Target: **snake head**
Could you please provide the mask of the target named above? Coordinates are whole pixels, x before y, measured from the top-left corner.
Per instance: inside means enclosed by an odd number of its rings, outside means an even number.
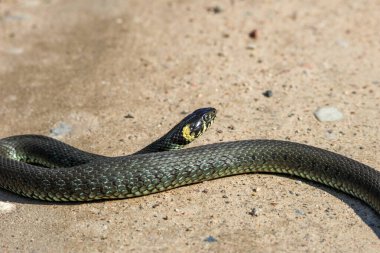
[[[166,134],[154,142],[137,152],[135,153],[138,154],[156,152],[180,149],[186,145],[190,143],[197,138],[208,129],[213,122],[216,116],[216,109],[212,108],[201,108],[196,110],[192,113],[188,115],[183,119]]]
[[[201,135],[208,129],[213,122],[216,116],[216,112],[217,112],[215,108],[201,108],[196,110],[181,121],[183,125],[181,134],[182,133],[181,137],[184,144],[188,144]],[[178,139],[181,140],[181,138]]]

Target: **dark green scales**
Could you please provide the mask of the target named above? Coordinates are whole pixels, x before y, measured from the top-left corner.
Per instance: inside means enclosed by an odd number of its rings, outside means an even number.
[[[266,140],[239,141],[213,144],[178,150],[202,134],[212,124],[217,111],[211,107],[197,110],[189,115],[165,135],[156,141],[134,154],[121,157],[107,157],[85,152],[48,137],[36,135],[25,135],[8,137],[0,140],[0,187],[18,194],[33,198],[52,201],[89,201],[99,199],[111,199],[141,196],[207,180],[238,174],[264,172],[294,175],[324,184],[359,198],[380,214],[380,172],[352,159],[329,151],[306,145],[286,141]]]

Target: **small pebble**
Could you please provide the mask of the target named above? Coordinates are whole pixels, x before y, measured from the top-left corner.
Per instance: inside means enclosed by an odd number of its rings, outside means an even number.
[[[259,194],[258,193],[260,189],[261,188],[253,188],[252,190],[252,194],[250,195],[255,196],[257,195],[255,194]]]
[[[253,209],[249,212],[248,213],[249,215],[257,217],[259,215],[260,211],[260,209],[258,208],[251,208]]]
[[[57,127],[54,128],[50,130],[50,136],[56,137],[65,135],[71,132],[72,130],[72,126],[64,122],[59,122],[57,126]]]
[[[246,49],[250,50],[254,50],[256,48],[255,44],[251,43],[247,45]]]
[[[209,243],[216,242],[217,242],[217,238],[216,240],[213,236],[209,236],[205,239],[204,240],[204,241]]]
[[[339,40],[336,40],[336,44],[343,48],[348,48],[349,46],[349,42],[345,40],[341,39],[337,39]]]
[[[335,133],[331,130],[327,130],[325,133],[325,135],[326,139],[330,140],[334,140],[338,138],[337,137]]]
[[[296,215],[299,216],[304,216],[305,214],[302,210],[296,209],[294,210]]]
[[[133,115],[128,113],[128,114],[124,116],[124,118],[129,119],[130,118],[134,118],[134,116]]]
[[[292,117],[296,114],[293,113],[290,113],[286,116],[291,117]]]
[[[317,109],[314,113],[314,114],[317,119],[318,120],[322,122],[337,121],[338,121],[343,119],[343,115],[338,109],[334,107],[327,106],[325,107],[321,107]]]
[[[152,208],[154,208],[158,207],[161,203],[162,202],[158,202],[154,204],[153,203]]]
[[[249,34],[249,37],[253,39],[257,39],[257,37],[258,33],[256,29],[252,30]]]
[[[11,203],[0,201],[0,214],[3,213],[9,213],[15,210],[16,209],[16,205],[15,205]]]
[[[15,48],[10,48],[6,51],[9,52],[11,54],[18,55],[23,53],[24,51],[24,49],[22,48],[13,47]]]
[[[35,7],[39,6],[42,2],[43,1],[37,0],[30,0],[28,1],[23,1],[23,5],[30,7]]]
[[[218,14],[224,11],[223,10],[220,6],[214,6],[212,7],[207,8],[207,11],[211,12],[215,14]]]
[[[13,15],[9,14],[2,17],[2,19],[4,19],[6,21],[20,21],[30,18],[29,16],[25,15]]]
[[[273,96],[273,92],[270,90],[266,90],[266,91],[262,93],[265,97],[269,97],[268,98]]]

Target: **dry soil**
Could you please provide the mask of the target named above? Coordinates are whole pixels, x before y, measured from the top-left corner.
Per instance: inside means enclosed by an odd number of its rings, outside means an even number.
[[[218,117],[212,128],[192,146],[223,141],[263,138],[289,140],[310,144],[346,155],[380,170],[380,32],[380,0],[263,1],[245,0],[204,1],[198,0],[161,0],[153,1],[129,0],[37,0],[21,1],[0,0],[0,137],[30,133],[50,135],[52,131],[66,125],[68,132],[58,134],[56,138],[87,151],[113,156],[131,153],[146,145],[164,133],[187,113],[205,105],[218,108]],[[294,178],[271,175],[242,175],[207,182],[139,198],[80,204],[57,204],[31,200],[0,190],[0,252],[339,252],[380,252],[380,220],[374,211],[360,201],[327,187]],[[333,106],[343,113],[344,119],[333,122],[319,122],[312,113],[321,106]],[[274,93],[270,98],[262,95],[267,89]]]

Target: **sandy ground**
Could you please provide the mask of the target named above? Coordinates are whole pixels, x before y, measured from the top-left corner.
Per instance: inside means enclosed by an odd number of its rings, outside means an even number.
[[[62,123],[72,128],[70,133],[56,137],[84,150],[112,156],[127,154],[139,149],[164,133],[187,113],[203,106],[213,106],[219,110],[218,118],[208,133],[191,146],[222,141],[264,138],[283,139],[306,143],[341,153],[380,170],[380,34],[380,1],[349,1],[339,0],[303,1],[250,1],[239,0],[211,1],[189,0],[128,1],[86,0],[79,1],[49,0],[12,1],[2,0],[0,4],[0,138],[18,134],[32,133],[48,135]],[[298,179],[271,175],[242,175],[207,182],[140,198],[80,204],[54,204],[26,199],[0,190],[0,252],[279,252],[380,252],[380,219],[372,210],[360,201],[332,189]],[[344,115],[343,120],[332,122],[318,122],[312,113],[319,107],[327,105],[337,107]],[[273,90],[273,96],[268,98],[261,94],[267,90]]]

